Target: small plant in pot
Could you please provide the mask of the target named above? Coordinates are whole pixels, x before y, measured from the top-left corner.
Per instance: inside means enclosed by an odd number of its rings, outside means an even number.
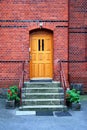
[[[67,90],[66,93],[66,104],[68,107],[67,102],[70,103],[70,107],[75,110],[80,110],[81,106],[80,99],[80,91],[77,91],[74,89],[71,90]]]
[[[12,86],[8,89],[7,94],[6,107],[6,108],[10,108],[10,107],[14,108],[16,104],[20,102],[20,98],[18,94],[18,87],[16,86]]]

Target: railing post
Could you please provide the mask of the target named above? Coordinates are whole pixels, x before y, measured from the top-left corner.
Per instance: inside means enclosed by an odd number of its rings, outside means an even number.
[[[19,84],[20,96],[20,105],[22,105],[22,97],[21,90],[22,82],[20,78]]]
[[[59,67],[60,79],[60,84],[62,88],[61,82],[62,78],[61,80],[61,61],[59,61]]]
[[[64,104],[66,104],[66,83],[65,79],[64,72],[62,65],[62,61],[59,61],[59,66],[60,70],[59,68],[60,74],[60,84],[62,88],[63,86],[64,92]]]
[[[22,66],[22,88],[24,85],[24,69],[25,61],[23,61]]]
[[[23,60],[22,65],[22,76],[19,82],[20,95],[20,105],[22,105],[22,88],[24,85],[24,68],[25,62]]]

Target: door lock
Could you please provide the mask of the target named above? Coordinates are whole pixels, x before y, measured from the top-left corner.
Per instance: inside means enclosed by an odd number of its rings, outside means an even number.
[[[30,59],[32,59],[32,56],[30,54]]]

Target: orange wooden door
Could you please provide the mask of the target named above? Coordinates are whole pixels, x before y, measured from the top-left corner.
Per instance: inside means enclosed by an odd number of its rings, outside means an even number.
[[[41,79],[39,78],[52,78],[53,76],[52,77],[53,73],[53,65],[52,60],[53,62],[52,56],[53,58],[52,44],[53,46],[52,41],[52,34],[50,34],[40,33],[42,32],[31,35],[30,42],[30,46],[31,50],[30,55],[30,76],[31,80],[33,78],[39,79],[37,78]]]

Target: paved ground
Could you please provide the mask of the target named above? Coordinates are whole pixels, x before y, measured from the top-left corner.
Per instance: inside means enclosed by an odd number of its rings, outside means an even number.
[[[75,111],[69,110],[72,115],[73,116],[65,116],[61,117],[51,116],[35,116],[33,115],[29,116],[31,115],[22,116],[16,115],[16,109],[11,110],[7,109],[5,109],[5,101],[4,99],[0,99],[0,130],[87,130],[87,101],[84,100],[80,103],[82,103],[82,106],[81,111]]]

